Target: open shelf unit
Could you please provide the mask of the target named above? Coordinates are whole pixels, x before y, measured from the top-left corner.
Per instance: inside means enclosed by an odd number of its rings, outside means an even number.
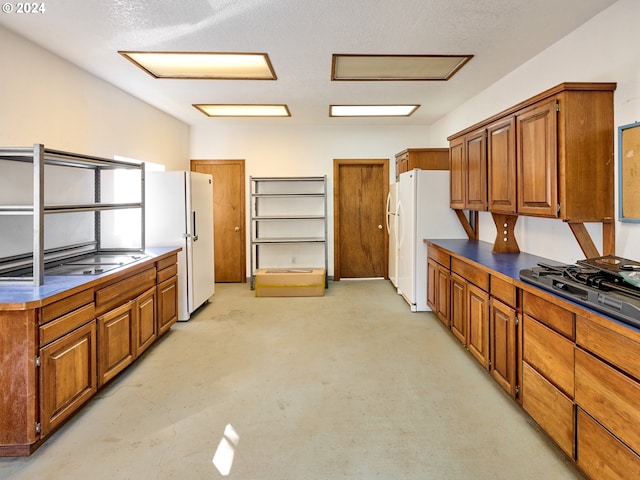
[[[328,265],[327,224],[327,176],[317,177],[250,177],[251,189],[251,246],[250,250],[251,280],[251,289],[255,289],[255,273],[262,268],[325,268],[325,287],[328,287],[327,272]]]
[[[103,248],[100,212],[125,209],[134,209],[139,211],[140,225],[140,241],[134,250],[143,251],[145,246],[144,237],[144,163],[137,163],[66,152],[47,148],[42,144],[34,144],[33,147],[0,147],[0,163],[15,162],[31,164],[32,179],[23,179],[22,172],[16,175],[17,183],[28,187],[31,180],[32,190],[30,201],[26,201],[28,195],[20,191],[18,204],[8,204],[6,196],[0,196],[0,230],[8,228],[1,219],[11,216],[32,216],[32,224],[31,239],[20,239],[21,244],[32,244],[32,251],[14,255],[0,256],[0,271],[4,280],[30,281],[35,287],[44,284],[45,263],[59,260],[86,253],[99,253]],[[93,238],[87,241],[67,244],[53,248],[45,248],[45,215],[93,212]],[[61,202],[45,203],[45,194],[50,197],[56,197],[55,187],[45,192],[45,166],[62,167],[92,171],[92,185],[67,185],[68,192],[58,192],[68,200]],[[139,170],[140,184],[139,201],[111,201],[114,193],[104,194],[103,182],[115,185],[115,174],[107,182],[102,178],[105,171],[122,170]],[[73,202],[67,199],[74,196],[76,190],[80,192],[92,192],[92,201]],[[27,272],[14,277],[9,272],[15,271]],[[69,228],[73,227],[73,219],[69,219]],[[11,169],[4,165],[7,175]],[[110,247],[109,251],[116,251],[120,249]],[[126,248],[127,252],[133,248]]]

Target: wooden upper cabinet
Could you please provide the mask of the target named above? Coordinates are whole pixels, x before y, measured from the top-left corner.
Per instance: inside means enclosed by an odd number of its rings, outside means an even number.
[[[459,137],[450,142],[450,206],[454,209],[465,209],[466,178],[465,145],[464,137]]]
[[[490,211],[505,214],[517,214],[556,218],[571,222],[603,221],[612,219],[614,214],[614,138],[613,95],[616,83],[563,83],[449,137],[451,164],[451,209],[485,210],[482,204],[483,195]],[[482,175],[483,155],[486,162],[486,178]]]
[[[516,213],[516,137],[515,116],[510,116],[491,125],[487,129],[487,135],[488,205],[490,211],[499,213],[512,214]]]
[[[486,131],[482,129],[451,141],[450,146],[450,187],[451,192],[450,205],[452,209],[486,210],[487,198],[486,177],[487,173],[486,160]]]
[[[466,187],[466,209],[473,210],[487,210],[487,185],[486,181],[487,175],[486,146],[486,131],[483,129],[467,135],[465,139],[466,147],[467,178]]]
[[[556,114],[557,106],[556,99],[542,103],[516,116],[517,127],[517,163],[518,213],[537,216],[556,217],[558,213],[557,144],[556,134],[557,130]]]
[[[410,148],[396,154],[396,182],[400,174],[414,169],[433,170],[449,170],[449,150],[446,148]]]

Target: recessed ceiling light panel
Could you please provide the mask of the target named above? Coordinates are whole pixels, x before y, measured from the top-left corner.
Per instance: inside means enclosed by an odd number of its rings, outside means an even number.
[[[419,105],[330,105],[330,117],[373,117],[378,116],[382,117],[397,116],[403,116],[408,117],[416,111]]]
[[[136,52],[120,51],[119,53],[143,70],[155,78],[180,79],[242,79],[273,80],[277,78],[267,55],[263,53],[215,53],[209,52],[201,53],[179,52]]]
[[[193,106],[206,115],[212,117],[289,117],[291,116],[287,105],[243,104],[194,104]]]
[[[449,79],[466,63],[474,56],[470,55],[356,55],[334,54],[332,58],[332,80],[371,81],[407,81],[411,80],[424,81],[440,81]]]

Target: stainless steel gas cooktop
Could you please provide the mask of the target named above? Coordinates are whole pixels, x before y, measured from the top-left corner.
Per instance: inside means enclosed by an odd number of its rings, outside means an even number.
[[[519,275],[521,280],[557,294],[580,304],[634,326],[640,328],[640,263],[635,261],[613,256],[605,256],[579,261],[574,265],[562,265],[556,266],[539,263],[537,267],[521,270]]]

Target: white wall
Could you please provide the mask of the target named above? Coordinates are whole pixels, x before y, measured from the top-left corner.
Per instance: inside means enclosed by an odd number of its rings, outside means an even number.
[[[139,100],[0,26],[0,146],[29,146],[35,143],[43,143],[50,148],[110,158],[116,155],[163,164],[174,170],[189,169],[189,126]]]
[[[344,126],[274,127],[223,127],[216,123],[215,127],[192,127],[191,155],[193,159],[244,159],[247,179],[246,192],[248,201],[250,191],[248,176],[328,176],[328,198],[329,276],[333,274],[333,159],[375,158],[389,158],[390,168],[390,182],[395,178],[395,154],[407,148],[428,148],[428,129],[424,127],[354,127]],[[247,226],[250,213],[247,208]]]
[[[431,144],[439,146],[447,146],[446,137],[542,91],[563,82],[617,82],[618,86],[614,96],[614,118],[616,130],[616,203],[618,194],[617,185],[618,152],[617,147],[617,127],[640,121],[640,43],[637,38],[637,22],[640,17],[640,3],[636,0],[620,0],[614,5],[499,81],[479,95],[431,127]],[[520,217],[516,229],[516,236],[521,250],[565,262],[573,262],[584,257],[567,225],[557,220],[536,219],[531,217]],[[617,221],[616,226],[616,255],[636,259],[640,259],[640,225]],[[495,227],[489,214],[481,213],[480,236],[482,240],[493,242],[495,238]],[[599,225],[591,223],[588,227],[598,248],[602,248],[602,231]]]

